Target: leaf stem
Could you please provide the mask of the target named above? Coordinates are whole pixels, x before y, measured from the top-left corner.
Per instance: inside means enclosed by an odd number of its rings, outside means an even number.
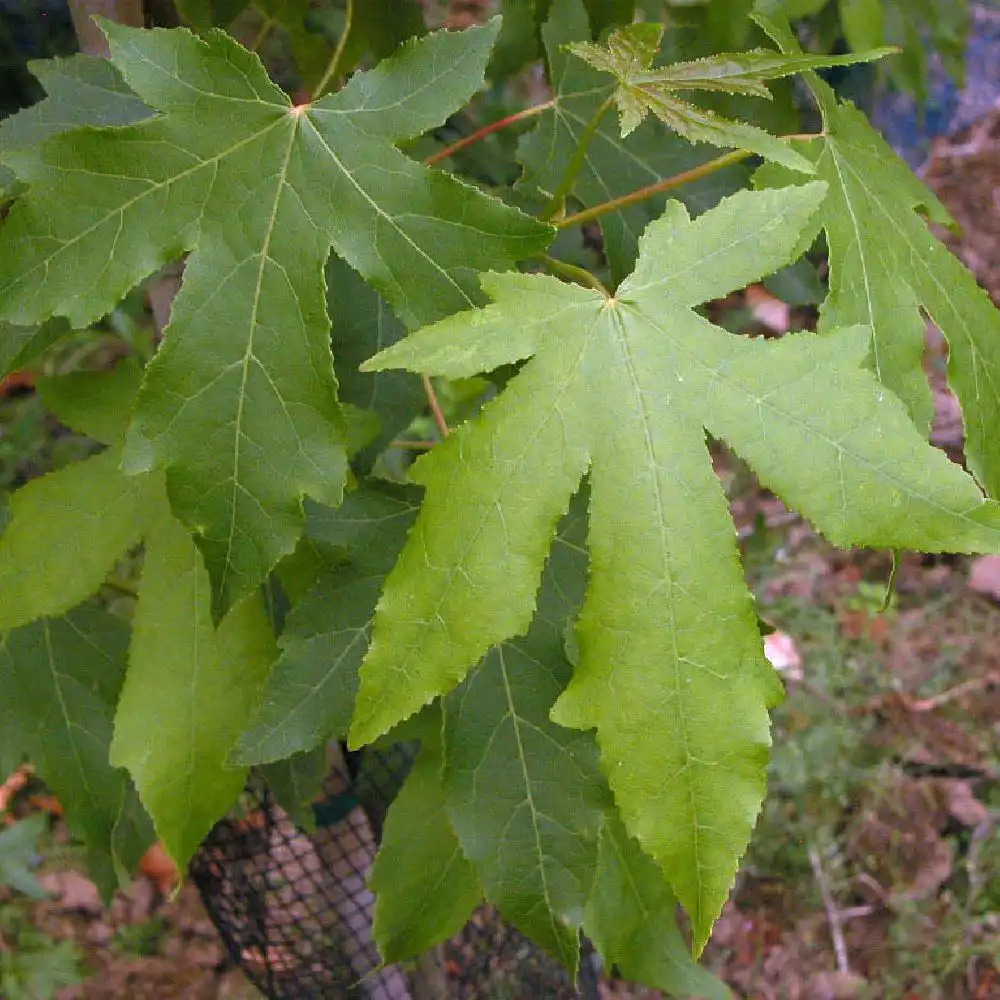
[[[344,26],[334,51],[323,75],[313,91],[311,100],[314,101],[321,97],[330,80],[336,77],[351,31],[353,20],[353,0],[347,0]]]
[[[442,409],[432,382],[429,376],[422,374],[421,378],[423,386],[434,421],[442,438],[445,438],[451,433],[446,418]]]
[[[431,450],[439,443],[435,441],[409,440],[396,439],[389,442],[389,447],[397,448],[407,450]]]
[[[556,228],[565,228],[591,221],[609,213],[644,201],[653,196],[706,176],[749,157],[755,154],[742,150],[736,150],[695,167],[664,179],[620,197],[598,204],[554,222]]]
[[[479,141],[496,132],[520,121],[534,117],[553,107],[557,101],[554,99],[532,106],[498,120],[481,128],[428,157],[424,161],[425,165],[431,166],[449,157],[455,153]]]
[[[567,279],[576,283],[600,292],[607,298],[611,298],[609,291],[598,278],[585,269],[554,258],[546,254],[542,254],[539,258],[553,274]]]
[[[577,146],[564,174],[551,198],[540,214],[540,218],[544,220],[552,219],[561,209],[567,196],[571,191],[586,161],[586,156],[591,142],[604,115],[613,106],[613,98],[609,96],[599,107],[582,132]]]
[[[250,51],[257,52],[260,46],[264,41],[273,29],[277,22],[273,19],[265,16],[264,21],[250,45]]]

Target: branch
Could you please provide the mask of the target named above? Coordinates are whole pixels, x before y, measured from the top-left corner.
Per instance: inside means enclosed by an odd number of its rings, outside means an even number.
[[[455,153],[485,138],[491,134],[518,122],[536,116],[553,107],[557,102],[553,99],[546,102],[529,107],[483,127],[428,157],[424,161],[425,165],[431,166],[451,156]]]
[[[97,15],[124,25],[141,28],[144,24],[144,9],[143,0],[69,0],[70,11],[79,42],[81,51],[90,55],[106,58],[110,56],[110,50],[106,37],[92,18]]]
[[[827,876],[819,853],[815,847],[810,847],[808,852],[810,861],[827,915],[838,971],[843,974],[849,974],[851,970],[842,925],[843,921],[842,916],[837,908]]]
[[[432,382],[429,376],[422,374],[421,378],[423,386],[434,421],[442,438],[445,438],[451,433],[446,418],[442,409]]]

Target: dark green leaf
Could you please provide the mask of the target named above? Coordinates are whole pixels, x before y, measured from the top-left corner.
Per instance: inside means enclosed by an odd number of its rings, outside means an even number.
[[[48,817],[43,813],[37,813],[14,823],[0,832],[0,886],[8,887],[32,899],[40,900],[47,896],[44,889],[32,872],[37,859],[37,840],[47,827]]]
[[[114,703],[124,675],[129,630],[124,622],[93,606],[82,606],[60,619],[43,619],[9,633],[0,648],[0,702],[16,704],[31,724],[24,729],[25,749],[52,791],[64,805],[70,829],[88,845],[91,873],[107,896],[121,878],[132,873],[152,838],[152,831],[137,804],[133,788],[125,772],[111,766],[109,758]]]

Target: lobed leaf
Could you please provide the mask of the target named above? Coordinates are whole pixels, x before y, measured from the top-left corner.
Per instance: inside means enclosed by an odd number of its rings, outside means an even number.
[[[460,681],[491,646],[527,631],[555,523],[584,472],[590,471],[589,585],[577,632],[580,655],[572,680],[553,708],[552,721],[574,728],[596,728],[604,765],[627,829],[657,862],[691,918],[699,951],[724,900],[762,799],[769,738],[767,710],[781,690],[764,659],[751,598],[744,582],[725,499],[705,446],[704,429],[730,441],[769,482],[840,543],[990,552],[1000,544],[996,504],[985,502],[974,481],[923,441],[894,397],[863,366],[865,333],[757,342],[725,334],[692,311],[703,298],[716,298],[788,263],[828,190],[820,183],[733,196],[692,222],[676,203],[644,235],[637,269],[613,297],[541,276],[492,275],[483,283],[495,304],[423,329],[375,358],[367,368],[399,367],[456,377],[530,357],[496,400],[415,466],[415,477],[427,487],[425,503],[380,599],[351,731],[353,744],[367,743]]]
[[[475,273],[487,267],[504,267],[543,248],[552,230],[453,178],[410,161],[393,144],[438,124],[478,89],[497,25],[415,41],[371,72],[356,74],[345,89],[310,105],[295,108],[269,78],[259,60],[221,32],[143,31],[106,23],[114,63],[134,92],[158,113],[153,119],[122,128],[77,130],[52,137],[40,150],[10,158],[29,186],[0,233],[0,319],[29,324],[56,313],[81,326],[111,309],[128,289],[170,259],[191,251],[164,343],[148,369],[123,459],[130,473],[166,466],[172,508],[197,535],[211,576],[216,618],[253,590],[302,533],[302,496],[338,503],[346,472],[344,427],[336,399],[322,271],[331,244],[410,324],[432,320],[476,302]]]
[[[991,496],[1000,496],[1000,448],[995,430],[1000,424],[1000,314],[966,268],[938,240],[918,212],[926,212],[930,221],[946,225],[950,220],[945,208],[890,148],[861,112],[848,103],[840,103],[825,82],[814,75],[806,77],[824,116],[824,135],[803,149],[829,187],[816,221],[826,231],[830,265],[830,292],[821,309],[820,331],[862,323],[872,329],[872,364],[878,378],[905,402],[912,418],[926,434],[934,410],[923,366],[926,313],[938,325],[949,344],[949,381],[962,406],[968,465]],[[798,46],[786,23],[763,7],[756,18],[784,49]],[[787,182],[793,178],[764,174],[761,184]]]

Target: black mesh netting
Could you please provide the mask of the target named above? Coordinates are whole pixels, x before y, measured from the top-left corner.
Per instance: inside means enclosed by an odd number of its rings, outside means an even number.
[[[192,861],[191,874],[232,958],[267,997],[292,1000],[367,998],[371,1000],[476,1000],[480,998],[596,1000],[598,994],[594,966],[587,956],[575,988],[563,966],[500,919],[488,906],[477,912],[460,935],[408,966],[380,967],[372,937],[374,896],[366,885],[386,810],[411,765],[414,746],[399,744],[389,749],[350,754],[334,749],[333,764],[313,808],[316,827],[308,831],[295,823],[260,776],[253,777],[236,812],[217,824]]]

